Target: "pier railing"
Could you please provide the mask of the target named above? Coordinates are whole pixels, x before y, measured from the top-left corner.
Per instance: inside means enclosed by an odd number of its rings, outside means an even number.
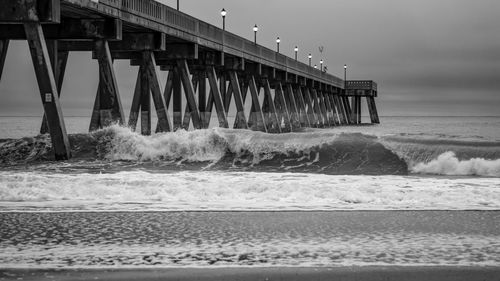
[[[346,82],[346,86],[347,90],[353,89],[364,90],[372,90],[377,91],[377,86],[376,82],[368,80],[349,80],[347,81]]]

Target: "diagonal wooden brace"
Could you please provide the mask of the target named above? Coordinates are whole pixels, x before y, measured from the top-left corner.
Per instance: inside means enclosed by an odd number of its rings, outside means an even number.
[[[108,126],[116,122],[123,126],[125,119],[123,109],[119,93],[114,70],[110,51],[108,43],[106,40],[96,40],[94,43],[95,51],[99,65],[99,84],[98,95],[94,109],[91,126],[91,130]],[[98,119],[99,124],[92,124]],[[95,113],[98,113],[98,118],[94,117]]]
[[[230,70],[229,73],[231,84],[236,106],[238,119],[236,119],[240,122],[234,124],[234,128],[244,129],[248,129],[247,121],[245,116],[244,105],[242,97],[241,90],[238,78],[235,70]]]
[[[265,132],[267,132],[268,125],[267,121],[264,117],[260,104],[258,96],[258,92],[255,80],[256,79],[252,76],[250,79],[249,83],[249,87],[252,99],[252,112],[254,113],[255,119],[256,124],[252,124],[251,128],[257,130]]]
[[[53,70],[51,65],[48,50],[40,22],[30,22],[24,24],[26,34],[38,84],[45,113],[47,117],[49,130],[54,151],[56,160],[65,160],[70,158],[70,146],[62,113],[59,101],[59,96]]]
[[[53,40],[52,40],[47,42],[49,52],[49,56],[51,59],[51,64],[53,67],[54,75],[56,80],[59,98],[61,96],[62,84],[63,84],[64,76],[68,59],[69,51],[58,51],[58,42]],[[49,132],[48,127],[46,115],[44,114],[42,120],[42,124],[40,130],[40,134],[45,134]]]
[[[1,81],[3,70],[5,63],[6,58],[9,44],[10,41],[8,40],[0,40],[0,81]]]
[[[187,60],[183,59],[181,60],[177,60],[177,66],[179,73],[184,89],[187,102],[189,106],[193,123],[193,127],[196,129],[202,129],[202,125],[201,120],[196,101],[194,87],[191,80],[189,76],[190,76],[189,69],[187,64]]]
[[[167,132],[171,131],[171,127],[164,101],[162,95],[158,78],[155,67],[156,64],[155,61],[154,53],[150,51],[143,51],[143,60],[144,66],[143,70],[146,74],[147,80],[149,84],[158,119],[159,127],[159,132]]]
[[[210,93],[208,98],[207,107],[207,111],[212,112],[212,107],[215,103],[219,124],[219,126],[223,128],[227,128],[229,127],[227,118],[219,85],[217,83],[216,73],[214,67],[209,67],[206,72],[210,86]]]

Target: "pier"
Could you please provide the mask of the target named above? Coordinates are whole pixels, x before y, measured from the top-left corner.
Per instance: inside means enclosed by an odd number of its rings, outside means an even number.
[[[128,126],[135,130],[140,119],[141,134],[148,135],[154,132],[166,132],[190,128],[199,129],[208,128],[214,111],[220,127],[257,130],[270,133],[293,132],[305,127],[324,128],[361,123],[361,101],[366,99],[372,123],[380,123],[374,98],[378,96],[377,85],[374,81],[346,81],[260,45],[152,0],[0,0],[0,82],[2,71],[9,71],[3,67],[10,40],[27,40],[31,55],[45,113],[40,133],[50,133],[56,160],[70,159],[71,154],[69,142],[59,100],[65,96],[61,91],[69,51],[90,51],[99,65],[99,84],[96,94],[89,130],[93,131],[117,123]],[[139,67],[129,119],[126,121],[113,66],[114,60],[128,60],[132,66]],[[160,70],[168,72],[166,86],[161,88],[157,72],[158,65]],[[235,124],[229,124],[227,116],[232,103],[236,108]],[[158,119],[158,124],[151,124],[153,105]],[[251,108],[244,105],[251,102]]]

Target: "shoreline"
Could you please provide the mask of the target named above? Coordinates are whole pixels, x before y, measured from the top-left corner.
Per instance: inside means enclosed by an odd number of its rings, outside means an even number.
[[[500,265],[496,267],[471,267],[449,266],[409,266],[405,267],[401,266],[333,267],[300,267],[296,268],[290,267],[276,267],[252,268],[248,267],[236,268],[196,268],[146,269],[142,268],[138,269],[129,268],[117,269],[0,269],[0,280],[38,280],[42,281],[49,280],[65,280],[70,281],[93,280],[119,280],[123,281],[142,280],[148,281],[165,280],[177,280],[181,281],[206,280],[212,281],[239,280],[243,281],[258,280],[313,280],[376,281],[387,281],[391,280],[408,281],[419,281],[423,280],[430,281],[479,281],[500,280]]]

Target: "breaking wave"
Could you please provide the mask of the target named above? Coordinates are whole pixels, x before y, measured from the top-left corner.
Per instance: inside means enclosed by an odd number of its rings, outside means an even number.
[[[422,174],[457,176],[479,176],[500,177],[500,142],[439,139],[425,138],[421,139],[415,138],[396,137],[392,136],[383,138],[381,141],[385,146],[393,151],[400,157],[405,160],[408,165],[410,173]]]
[[[120,172],[129,167],[155,169],[159,171],[198,170],[317,173],[332,175],[405,175],[409,173],[422,174],[500,177],[500,143],[496,142],[419,138],[404,136],[374,136],[357,133],[339,133],[334,130],[313,130],[305,132],[275,135],[244,130],[214,129],[157,134],[150,136],[143,136],[117,125],[89,134],[70,135],[73,157],[67,166],[73,169],[80,167],[86,169],[105,166],[116,167]],[[49,136],[36,136],[38,137],[12,140],[0,140],[0,166],[12,168],[43,163],[52,160],[52,150]]]
[[[157,134],[150,136],[143,136],[120,126],[114,126],[89,134],[70,135],[73,156],[70,161],[58,162],[52,161],[52,148],[49,136],[0,141],[0,211],[25,211],[36,210],[59,211],[126,211],[163,210],[167,211],[242,210],[423,210],[498,210],[500,206],[500,144],[493,142],[479,142],[392,136],[374,136],[357,133],[340,133],[333,130],[311,130],[305,132],[275,135],[244,130],[214,129]],[[425,176],[421,175],[447,175],[447,177]]]
[[[456,156],[454,152],[446,152],[439,156],[438,158],[427,163],[420,163],[412,167],[411,171],[415,173],[433,174],[450,175],[461,175],[465,176],[467,175],[490,176],[500,176],[500,159],[494,160],[486,160],[482,158],[472,158],[474,159],[460,161]]]

